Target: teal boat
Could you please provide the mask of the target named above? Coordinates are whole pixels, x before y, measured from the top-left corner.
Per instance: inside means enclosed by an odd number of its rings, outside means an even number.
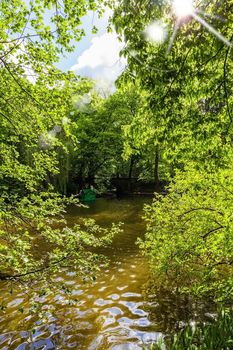
[[[89,188],[84,188],[81,192],[80,201],[83,202],[92,202],[96,200],[96,193],[93,189]]]

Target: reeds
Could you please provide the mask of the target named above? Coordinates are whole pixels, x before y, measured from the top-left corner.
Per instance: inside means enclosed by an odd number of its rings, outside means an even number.
[[[183,329],[177,334],[172,336],[170,340],[164,341],[160,340],[157,344],[152,344],[149,349],[152,350],[206,350],[233,350],[233,310],[220,310],[216,318],[216,321],[212,323],[202,323],[195,326],[188,326]]]

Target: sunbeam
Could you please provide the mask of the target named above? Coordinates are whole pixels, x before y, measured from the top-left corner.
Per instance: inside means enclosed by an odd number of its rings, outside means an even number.
[[[175,24],[175,26],[171,37],[169,41],[168,50],[167,48],[166,55],[168,56],[171,51],[172,47],[176,37],[178,29],[179,29],[180,21],[181,20],[177,20]]]
[[[127,51],[130,56],[143,66],[147,69],[149,70],[153,70],[159,72],[164,72],[168,73],[174,71],[172,70],[158,69],[150,65],[149,64],[145,65],[145,61],[144,63],[137,55],[137,52],[134,50],[129,50]]]
[[[201,10],[197,9],[195,12],[198,14],[203,15],[205,17],[209,17],[209,18],[218,20],[222,22],[226,22],[226,19],[220,16],[215,15],[207,13]]]
[[[226,22],[226,20],[220,16],[209,14],[195,7],[194,0],[172,0],[171,3],[173,13],[176,17],[174,29],[171,36],[169,40],[168,47],[166,51],[166,55],[167,57],[170,53],[178,32],[179,28],[182,24],[187,22],[193,19],[197,21],[207,29],[211,33],[214,35],[226,45],[229,47],[232,47],[232,43],[203,18],[201,16],[210,18]],[[144,34],[147,40],[155,43],[160,44],[166,39],[166,26],[158,20],[153,22],[145,29]]]
[[[214,35],[225,44],[230,47],[232,46],[232,43],[219,32],[212,26],[208,23],[207,24],[206,20],[199,16],[199,14],[204,16],[205,17],[209,17],[215,19],[222,20],[220,21],[225,21],[224,19],[218,16],[205,13],[204,11],[194,8],[194,1],[192,0],[173,0],[172,3],[172,7],[175,14],[177,18],[174,30],[170,39],[169,42],[168,48],[166,54],[167,56],[170,53],[178,31],[180,24],[182,20],[192,18],[196,20],[200,23],[210,32]]]
[[[214,28],[198,15],[196,14],[198,13],[193,12],[192,15],[192,17],[198,21],[208,30],[213,34],[220,40],[226,44],[227,46],[231,47],[232,45],[232,43],[228,40],[220,33]]]

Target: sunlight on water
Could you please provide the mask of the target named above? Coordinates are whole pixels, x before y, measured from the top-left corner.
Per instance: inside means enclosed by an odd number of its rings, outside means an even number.
[[[78,222],[81,216],[92,217],[100,224],[110,225],[112,221],[124,221],[124,232],[116,237],[111,247],[101,252],[109,257],[109,266],[103,265],[97,279],[92,284],[86,283],[75,276],[75,272],[71,270],[65,270],[53,277],[51,282],[55,287],[57,283],[68,288],[72,287],[72,292],[67,294],[65,289],[56,290],[54,294],[42,295],[36,298],[38,309],[34,310],[29,304],[30,292],[27,296],[24,288],[20,289],[15,287],[12,296],[3,282],[0,286],[1,292],[1,300],[7,308],[0,313],[0,349],[15,349],[19,350],[34,349],[57,349],[110,350],[142,349],[144,345],[157,341],[161,337],[178,322],[185,322],[199,308],[201,311],[203,306],[194,305],[186,300],[181,301],[175,297],[166,293],[156,297],[150,281],[147,261],[141,256],[135,243],[137,237],[142,237],[145,228],[141,218],[143,200],[111,200],[100,199],[88,209],[82,208],[71,208],[67,217],[68,223],[72,225]]]

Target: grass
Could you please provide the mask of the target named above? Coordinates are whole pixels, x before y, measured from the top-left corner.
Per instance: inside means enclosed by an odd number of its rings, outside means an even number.
[[[197,325],[195,328],[190,326],[185,327],[182,331],[172,337],[171,341],[170,341],[165,344],[161,341],[157,344],[151,345],[150,350],[205,350],[233,350],[233,311],[227,310],[221,310],[218,314],[217,320],[213,323],[203,324]]]

